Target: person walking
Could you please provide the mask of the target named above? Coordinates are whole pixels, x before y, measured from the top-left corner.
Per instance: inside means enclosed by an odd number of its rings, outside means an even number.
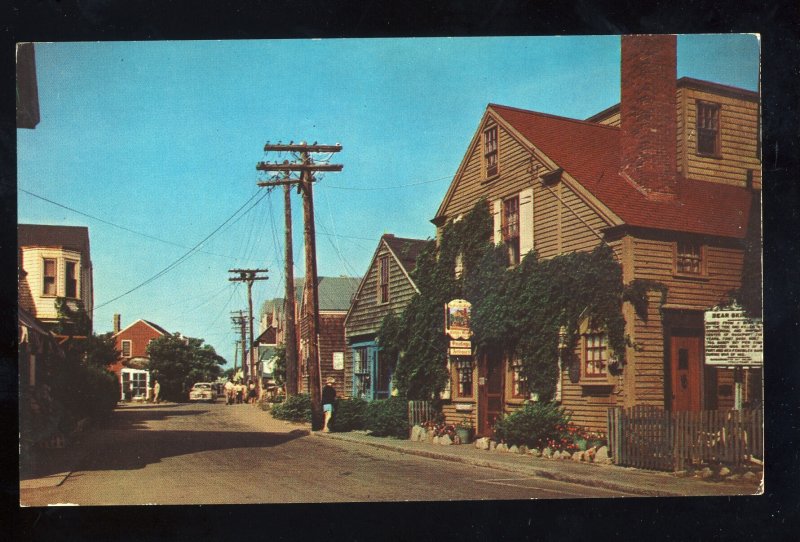
[[[240,381],[236,384],[235,388],[236,392],[236,404],[242,404],[243,401],[244,387],[243,383]]]
[[[160,402],[160,384],[157,379],[154,381],[153,390],[153,402],[157,404]]]
[[[336,391],[333,386],[335,383],[335,378],[331,377],[327,377],[325,385],[322,390],[322,402],[324,414],[324,421],[323,432],[330,432],[329,424],[333,411],[333,405],[336,398]]]
[[[247,402],[250,404],[254,404],[256,401],[257,396],[256,393],[256,383],[251,380],[248,385],[248,397]]]
[[[224,386],[226,399],[226,405],[233,404],[235,391],[234,390],[234,385],[231,379],[228,379]]]

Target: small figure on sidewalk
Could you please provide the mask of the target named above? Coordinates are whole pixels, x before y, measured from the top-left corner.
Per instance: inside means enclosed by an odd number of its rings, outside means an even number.
[[[250,404],[254,404],[256,401],[257,396],[256,393],[256,387],[255,383],[251,380],[248,385],[248,397],[247,402]]]
[[[331,377],[328,377],[325,385],[322,390],[322,402],[324,414],[324,421],[323,432],[330,432],[329,426],[329,422],[332,416],[333,410],[333,405],[336,398],[336,391],[333,386],[335,383],[335,378]]]
[[[234,389],[235,387],[231,379],[229,379],[224,385],[226,400],[226,405],[230,405],[234,403],[235,391]]]
[[[236,394],[236,404],[242,404],[243,400],[244,389],[244,385],[240,381],[236,384],[235,388]]]
[[[159,398],[160,390],[160,384],[157,379],[154,381],[153,392],[153,402],[157,404],[160,402],[160,396]]]

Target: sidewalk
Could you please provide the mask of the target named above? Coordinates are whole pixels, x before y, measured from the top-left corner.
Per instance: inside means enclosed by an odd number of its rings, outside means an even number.
[[[364,432],[335,433],[313,432],[315,436],[372,446],[378,448],[435,459],[459,462],[475,466],[492,468],[521,475],[545,478],[558,481],[580,484],[588,488],[596,487],[644,496],[720,496],[753,495],[759,493],[759,481],[712,481],[683,477],[670,473],[587,463],[580,463],[569,460],[556,460],[503,452],[491,452],[477,449],[472,444],[446,446],[423,442],[369,436]]]

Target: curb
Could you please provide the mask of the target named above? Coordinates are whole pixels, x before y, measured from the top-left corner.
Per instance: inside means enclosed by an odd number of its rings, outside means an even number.
[[[655,490],[578,476],[569,473],[557,472],[527,465],[520,467],[502,462],[457,456],[439,452],[406,448],[378,442],[373,442],[349,438],[333,433],[312,432],[315,436],[354,443],[364,444],[374,447],[411,455],[456,462],[508,472],[519,473],[523,471],[528,474],[556,481],[578,484],[588,487],[595,487],[643,496],[656,497],[683,497],[685,493],[661,489]]]

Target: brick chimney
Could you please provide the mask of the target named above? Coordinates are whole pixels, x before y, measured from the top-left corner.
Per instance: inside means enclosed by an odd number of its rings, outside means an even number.
[[[113,333],[118,333],[121,329],[121,315],[119,314],[114,314],[113,317]]]
[[[621,40],[621,173],[651,200],[675,200],[677,193],[677,178],[676,49],[676,35],[622,35]]]

